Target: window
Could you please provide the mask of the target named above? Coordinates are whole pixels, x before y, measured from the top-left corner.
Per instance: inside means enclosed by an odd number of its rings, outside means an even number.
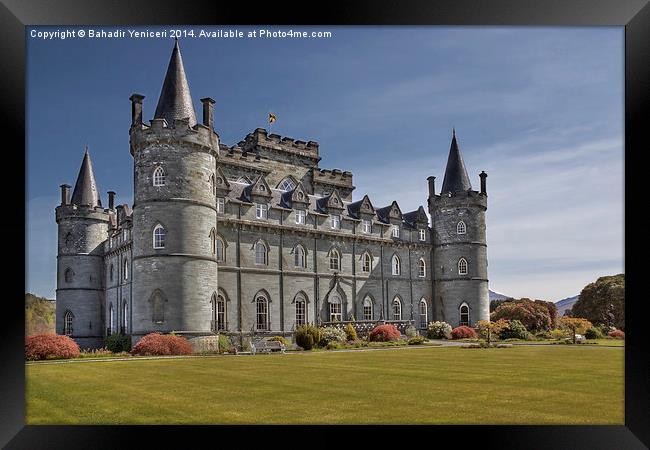
[[[112,262],[110,265],[109,274],[109,278],[111,282],[113,281],[114,277],[114,266]]]
[[[362,259],[362,272],[366,273],[370,273],[372,269],[372,258],[369,253],[368,254],[367,252],[363,254]]]
[[[215,178],[214,174],[211,174],[209,178],[210,188],[211,186],[211,192],[214,194],[216,194],[216,187]]]
[[[220,197],[216,199],[217,214],[218,213],[224,213],[225,211],[225,198],[221,197]]]
[[[421,277],[425,277],[426,275],[426,264],[424,260],[424,259],[421,258],[418,263],[418,276]]]
[[[330,219],[331,229],[340,229],[340,215],[330,215]]]
[[[266,245],[262,242],[257,242],[255,245],[255,263],[257,264],[266,265],[267,263],[267,250]]]
[[[124,258],[123,265],[123,279],[124,281],[128,280],[128,261],[125,259]]]
[[[267,219],[267,205],[265,204],[256,204],[256,218],[261,219]]]
[[[68,283],[72,282],[74,275],[74,273],[72,269],[67,267],[64,273],[64,279],[66,283]]]
[[[226,330],[226,303],[224,297],[221,295],[215,296],[214,294],[211,301],[212,307],[212,327],[213,331]]]
[[[299,294],[296,298],[295,305],[295,322],[296,326],[298,326],[306,324],[306,301],[303,295]]]
[[[335,249],[330,250],[329,265],[330,270],[340,270],[340,256],[339,252]]]
[[[306,211],[302,210],[297,210],[295,213],[295,223],[304,225],[306,222]]]
[[[426,329],[427,327],[428,318],[427,313],[427,305],[426,301],[423,297],[420,301],[419,305],[420,327],[422,329]]]
[[[468,273],[468,266],[467,261],[463,258],[461,258],[458,263],[458,271],[459,275],[467,275]]]
[[[68,310],[68,311],[65,312],[64,317],[64,331],[63,329],[64,335],[71,336],[73,331],[72,324],[73,316],[72,312]]]
[[[215,249],[216,257],[217,261],[221,262],[225,261],[225,245],[223,240],[218,236],[215,239]]]
[[[165,229],[161,226],[163,225],[158,224],[154,229],[153,234],[153,248],[156,249],[160,249],[165,248]]]
[[[109,311],[109,332],[115,331],[114,330],[115,328],[114,327],[115,323],[114,318],[114,309],[112,304],[110,304]]]
[[[296,245],[294,249],[294,265],[295,267],[304,268],[306,267],[306,263],[305,252],[304,248],[300,245]]]
[[[469,308],[467,304],[463,303],[460,307],[460,319],[459,326],[469,326],[470,321],[469,318]]]
[[[261,295],[256,298],[256,330],[269,330],[268,317],[268,300],[263,296]]]
[[[156,291],[153,296],[151,300],[152,308],[152,321],[155,323],[160,324],[164,322],[164,300],[160,291]]]
[[[466,234],[466,225],[462,220],[458,222],[457,227],[457,234]]]
[[[278,188],[279,189],[283,191],[291,191],[295,189],[296,185],[294,181],[290,178],[288,177],[284,179],[279,183]]]
[[[372,320],[373,310],[372,300],[369,297],[365,297],[363,301],[363,320]]]
[[[125,334],[127,329],[128,323],[128,307],[126,302],[123,302],[122,307],[122,317],[121,321],[122,325],[122,334]]]
[[[362,232],[367,234],[371,234],[372,232],[372,222],[369,220],[362,220]]]
[[[392,269],[392,275],[400,275],[401,270],[401,266],[399,257],[397,255],[393,255],[392,260],[392,265],[391,263]]]
[[[393,225],[392,228],[392,237],[399,238],[400,232],[399,226],[397,225]]]
[[[154,171],[153,176],[153,186],[164,186],[166,181],[166,177],[164,169],[162,167],[158,166]]]
[[[341,299],[338,295],[334,294],[329,298],[330,320],[332,322],[342,322],[342,304]]]
[[[419,240],[421,241],[425,241],[426,239],[426,230],[424,229],[420,229],[419,232]]]
[[[393,320],[401,320],[402,318],[402,305],[400,299],[396,296],[393,301]]]

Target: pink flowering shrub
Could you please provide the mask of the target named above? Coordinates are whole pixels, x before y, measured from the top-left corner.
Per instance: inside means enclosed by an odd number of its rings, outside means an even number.
[[[59,359],[77,358],[80,354],[80,349],[76,342],[68,336],[50,333],[27,336],[25,344],[25,360]]]
[[[375,327],[369,334],[369,340],[375,342],[396,341],[400,339],[401,335],[399,331],[394,325],[390,324],[383,324]]]
[[[186,338],[175,335],[163,335],[157,332],[148,334],[141,338],[133,348],[131,352],[134,355],[148,356],[153,355],[184,355],[192,353],[192,348],[190,343]]]
[[[615,330],[608,333],[609,336],[615,338],[619,338],[623,339],[625,338],[625,334],[623,331],[619,330]]]
[[[461,326],[454,328],[451,332],[452,339],[462,339],[467,338],[474,339],[478,337],[476,332],[474,329],[467,326]]]

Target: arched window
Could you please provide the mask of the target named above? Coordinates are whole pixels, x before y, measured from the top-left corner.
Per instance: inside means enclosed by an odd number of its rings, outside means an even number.
[[[110,280],[112,283],[114,276],[114,264],[112,263],[111,262],[109,272]]]
[[[109,309],[109,333],[114,331],[115,327],[115,321],[113,304],[111,302]]]
[[[458,263],[458,271],[459,275],[467,275],[468,273],[468,265],[467,261],[463,258],[461,258]]]
[[[426,275],[426,264],[424,260],[424,259],[421,258],[418,263],[418,276],[421,277],[425,277]]]
[[[72,235],[71,232],[69,232],[66,234],[65,241],[66,246],[70,244],[72,239]]]
[[[469,311],[469,307],[466,303],[462,303],[459,309],[460,315],[460,319],[459,326],[469,326],[470,320]]]
[[[124,259],[123,264],[123,279],[124,281],[128,280],[128,272],[129,274],[128,267],[128,260],[126,259]]]
[[[211,301],[212,311],[212,330],[214,331],[227,330],[226,319],[226,305],[225,298],[221,295],[213,294]]]
[[[365,252],[362,256],[362,272],[366,273],[370,273],[372,270],[372,258],[369,253]]]
[[[74,316],[71,311],[70,312],[69,310],[65,312],[64,317],[64,335],[70,336],[73,332],[72,321]]]
[[[340,297],[336,294],[332,294],[329,298],[329,317],[331,322],[342,322],[342,302]]]
[[[462,220],[458,222],[457,227],[457,234],[466,234],[466,224]]]
[[[268,316],[268,299],[262,295],[258,295],[256,299],[256,329],[259,330],[265,331],[269,329]]]
[[[124,301],[122,305],[122,320],[121,318],[122,326],[122,334],[126,334],[126,332],[128,325],[128,307],[126,302]]]
[[[369,297],[365,297],[363,301],[363,320],[372,320],[373,318],[373,306],[372,301]]]
[[[294,265],[295,267],[304,268],[306,267],[306,263],[305,250],[299,243],[294,249]]]
[[[397,255],[393,255],[392,260],[391,267],[392,265],[392,275],[400,275],[401,271],[401,266],[399,257]]]
[[[157,166],[153,173],[153,186],[164,186],[166,181],[166,177],[164,169],[160,166]]]
[[[298,326],[306,324],[307,320],[306,300],[303,294],[297,294],[295,301],[295,325]]]
[[[209,178],[210,188],[211,186],[211,191],[213,195],[216,194],[216,187],[215,178],[214,174],[211,174]]]
[[[72,269],[70,268],[66,268],[64,275],[65,282],[68,283],[72,282],[74,275],[74,273]]]
[[[428,320],[427,309],[427,305],[426,301],[423,297],[420,301],[419,306],[420,328],[422,329],[426,329],[427,327]]]
[[[155,323],[160,324],[164,322],[164,300],[160,292],[156,291],[153,296],[151,300],[152,308],[152,321]]]
[[[281,181],[278,185],[278,189],[284,191],[291,191],[295,189],[296,185],[292,178],[288,177],[287,177]]]
[[[263,265],[267,265],[267,248],[266,246],[263,242],[259,241],[255,244],[255,263],[258,264]]]
[[[217,236],[214,241],[215,245],[216,255],[216,259],[221,262],[225,261],[225,244],[221,237]]]
[[[153,249],[161,249],[165,248],[165,238],[166,232],[162,225],[159,224],[154,227],[153,234]]]
[[[341,258],[339,253],[336,249],[332,249],[330,252],[329,259],[329,266],[330,270],[340,270],[340,260]]]
[[[402,320],[402,306],[401,301],[399,297],[395,297],[392,304],[393,308],[393,320]]]

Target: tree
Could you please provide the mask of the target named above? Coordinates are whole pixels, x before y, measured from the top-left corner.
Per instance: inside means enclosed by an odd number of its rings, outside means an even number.
[[[582,289],[578,299],[570,311],[570,315],[576,317],[582,317],[596,324],[611,326],[624,330],[625,326],[625,277],[623,273],[618,275],[608,276],[598,278],[595,282],[589,284]]]
[[[500,319],[493,322],[492,321],[482,320],[477,323],[477,327],[482,336],[486,336],[487,341],[489,346],[491,339],[492,335],[498,336],[502,330],[508,327],[508,321],[504,319]]]
[[[528,330],[533,332],[551,329],[555,320],[556,310],[546,304],[551,302],[548,302],[539,300],[535,301],[527,298],[523,298],[518,300],[507,300],[500,304],[490,316],[491,321],[496,321],[500,319],[513,320],[519,320]]]
[[[584,333],[588,329],[592,327],[592,323],[587,320],[583,318],[571,317],[563,316],[560,320],[561,325],[568,329],[572,331],[573,341],[574,345],[576,342],[576,333]]]

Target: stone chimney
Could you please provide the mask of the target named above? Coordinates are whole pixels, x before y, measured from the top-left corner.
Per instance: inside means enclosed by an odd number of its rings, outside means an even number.
[[[435,195],[435,176],[429,176],[427,179],[428,183],[429,193],[429,197],[434,197]]]
[[[109,191],[107,192],[108,196],[108,207],[110,210],[114,210],[114,201],[116,193],[113,191]]]
[[[70,203],[70,190],[71,186],[67,184],[62,184],[61,186],[60,184],[61,192],[61,205],[69,205]]]
[[[479,174],[480,178],[480,182],[481,190],[480,192],[483,194],[487,194],[486,189],[486,182],[487,174],[483,171]]]
[[[129,99],[132,103],[132,126],[138,125],[142,123],[142,101],[145,97],[142,95],[133,93]]]
[[[215,100],[209,97],[200,99],[203,105],[203,125],[207,126],[208,128],[212,130],[214,125],[214,108]]]

